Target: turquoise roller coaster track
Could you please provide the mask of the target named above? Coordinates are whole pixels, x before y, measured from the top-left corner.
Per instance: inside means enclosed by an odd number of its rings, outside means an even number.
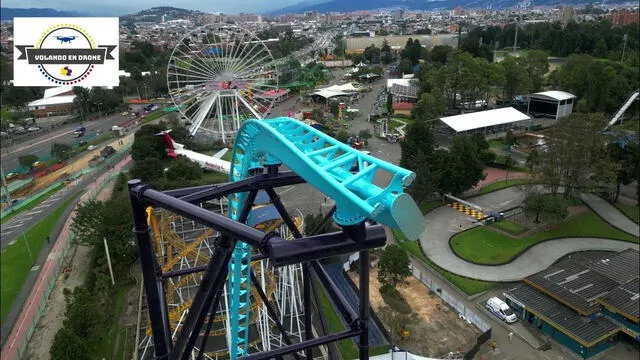
[[[317,189],[336,202],[336,211],[333,218],[337,225],[355,225],[368,218],[385,225],[400,229],[408,239],[416,240],[424,228],[423,216],[413,199],[403,191],[415,178],[415,173],[365,154],[328,136],[320,131],[292,118],[282,117],[268,120],[246,120],[238,132],[232,158],[230,181],[239,181],[249,176],[250,170],[270,165],[279,165],[283,163]],[[230,354],[232,359],[248,354],[250,307],[250,267],[251,247],[246,243],[238,242],[229,265],[229,308]],[[235,193],[229,199],[229,216],[238,221],[247,193]],[[391,181],[381,188],[372,182],[379,172],[387,172]],[[354,174],[349,171],[356,162],[361,170]]]

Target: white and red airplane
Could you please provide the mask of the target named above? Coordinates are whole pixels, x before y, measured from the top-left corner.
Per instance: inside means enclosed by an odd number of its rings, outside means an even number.
[[[163,136],[166,145],[167,155],[172,158],[182,155],[199,164],[203,169],[221,172],[226,174],[230,174],[230,162],[220,159],[228,150],[226,147],[212,156],[210,156],[195,152],[191,150],[187,150],[183,144],[176,143],[170,136],[169,134],[172,130],[166,130],[155,135]]]

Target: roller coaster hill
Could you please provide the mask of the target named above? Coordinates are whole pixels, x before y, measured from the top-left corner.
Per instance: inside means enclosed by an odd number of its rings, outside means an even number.
[[[350,147],[295,119],[282,117],[266,120],[244,120],[238,130],[232,155],[229,182],[160,192],[136,179],[128,183],[134,221],[134,231],[140,255],[149,320],[150,359],[202,359],[222,358],[250,360],[278,358],[311,359],[318,347],[355,337],[360,359],[368,359],[369,307],[369,250],[386,245],[384,225],[401,230],[408,239],[417,239],[424,229],[423,216],[414,201],[404,190],[415,178],[416,174]],[[302,214],[291,216],[276,192],[277,188],[308,183],[336,203],[316,228],[303,235]],[[359,252],[360,260],[359,308],[353,308],[319,263],[320,258]],[[348,325],[346,331],[329,333],[324,313],[316,313],[322,330],[314,332],[312,320],[312,298],[318,302],[318,283],[323,287]],[[181,311],[176,312],[176,285],[184,280],[197,283],[181,303]],[[340,229],[333,233],[316,234],[330,220]],[[198,229],[198,234],[171,239],[171,232],[189,233],[187,229]],[[384,172],[390,180],[384,185],[374,184],[374,178]],[[212,202],[219,204],[219,211],[201,205]],[[207,239],[206,251],[200,251],[203,239]],[[357,172],[350,171],[355,161],[359,166]],[[157,214],[171,214],[157,221]],[[330,345],[329,359],[335,358]]]

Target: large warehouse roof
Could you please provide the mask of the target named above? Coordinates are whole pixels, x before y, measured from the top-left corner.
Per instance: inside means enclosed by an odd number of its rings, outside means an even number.
[[[511,107],[507,107],[505,108],[495,109],[447,117],[440,118],[440,120],[457,132],[465,131],[488,127],[503,124],[517,122],[530,119],[529,116]]]
[[[588,346],[616,333],[619,329],[619,326],[605,317],[596,317],[587,321],[582,317],[557,301],[526,285],[522,285],[505,293],[509,297],[514,298],[525,305],[528,310],[537,313],[536,315],[543,316],[546,321],[554,323],[565,331],[571,334],[580,341],[583,345]]]
[[[552,91],[547,91],[535,93],[530,95],[530,97],[536,98],[540,98],[558,101],[566,100],[574,98],[576,98],[576,96],[570,93],[563,91],[554,90]]]

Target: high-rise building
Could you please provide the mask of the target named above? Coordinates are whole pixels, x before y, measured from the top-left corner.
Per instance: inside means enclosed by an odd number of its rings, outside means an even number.
[[[640,22],[640,18],[638,10],[636,10],[614,11],[606,15],[607,20],[609,20],[613,27],[620,27],[631,24],[636,24]]]

